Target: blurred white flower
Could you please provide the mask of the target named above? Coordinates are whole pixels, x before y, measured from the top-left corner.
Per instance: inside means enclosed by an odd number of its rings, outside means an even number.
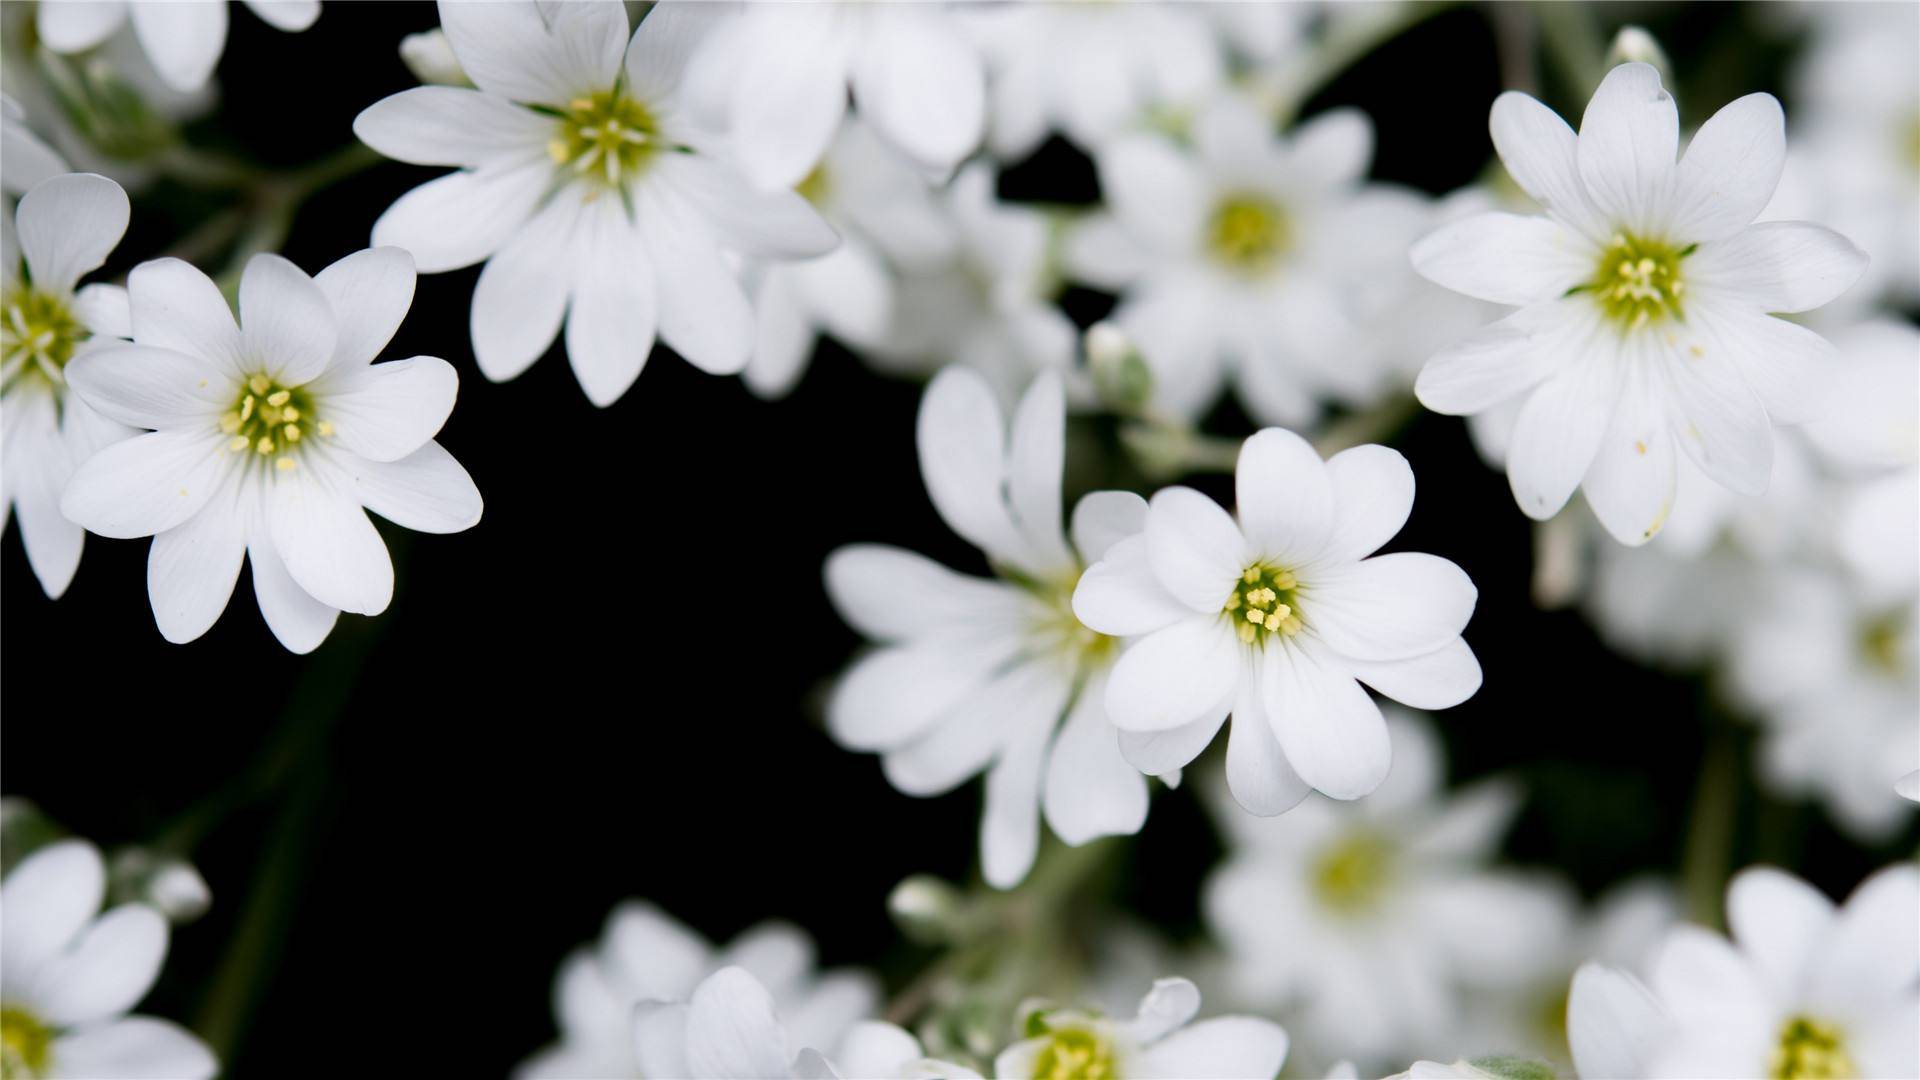
[[[1469,415],[1525,394],[1507,456],[1509,477],[1521,509],[1538,520],[1552,517],[1579,486],[1611,535],[1630,546],[1658,533],[1674,506],[1676,444],[1715,481],[1749,496],[1766,490],[1772,462],[1772,423],[1811,419],[1832,346],[1812,331],[1770,313],[1807,311],[1834,298],[1860,275],[1866,257],[1844,238],[1824,227],[1798,222],[1752,223],[1772,195],[1784,160],[1784,119],[1769,94],[1748,95],[1718,111],[1696,134],[1677,166],[1678,120],[1674,102],[1648,64],[1624,64],[1610,71],[1588,106],[1579,136],[1539,101],[1514,91],[1501,95],[1491,112],[1494,143],[1514,180],[1547,209],[1547,216],[1487,214],[1444,227],[1416,244],[1411,255],[1419,272],[1456,291],[1520,309],[1430,360],[1416,386],[1422,402],[1438,412]]]
[[[1727,916],[1734,940],[1691,925],[1674,929],[1658,952],[1647,983],[1598,962],[1584,966],[1572,982],[1568,1019],[1575,1064],[1582,1077],[1904,1077],[1920,1075],[1920,891],[1920,870],[1897,864],[1870,877],[1840,909],[1810,885],[1782,871],[1761,867],[1741,872],[1728,891]]]
[[[903,1080],[980,1080],[977,1072],[964,1066],[927,1057],[918,1039],[896,1025],[880,1021],[859,1021],[849,1028],[831,1062],[837,1074],[851,1079],[888,1077]]]
[[[1153,496],[1143,533],[1115,544],[1083,576],[1073,598],[1080,621],[1102,634],[1135,638],[1115,663],[1106,702],[1128,760],[1151,775],[1182,767],[1198,755],[1232,713],[1226,771],[1233,797],[1255,814],[1281,814],[1315,788],[1341,800],[1366,796],[1387,776],[1392,756],[1386,723],[1363,682],[1389,697],[1420,708],[1446,708],[1467,699],[1480,685],[1480,667],[1461,636],[1478,596],[1471,580],[1452,562],[1419,552],[1370,556],[1406,522],[1414,497],[1413,472],[1399,452],[1375,444],[1356,447],[1323,462],[1311,445],[1290,431],[1269,428],[1243,445],[1237,469],[1238,519],[1192,488],[1170,487]]]
[[[680,90],[688,60],[715,14],[696,5],[658,3],[629,38],[623,4],[449,3],[440,4],[440,18],[461,67],[480,89],[427,85],[385,98],[356,117],[354,133],[384,155],[416,164],[460,166],[460,171],[423,184],[396,201],[374,225],[374,242],[408,248],[424,272],[441,272],[485,261],[473,298],[471,328],[476,358],[486,377],[500,382],[520,374],[547,350],[565,322],[566,353],[589,400],[603,407],[618,399],[637,378],[657,336],[690,362],[711,373],[733,374],[746,366],[754,344],[755,318],[728,255],[791,258],[818,256],[834,247],[836,236],[799,194],[757,191],[728,163],[719,139],[696,125]]]
[[[1895,785],[1895,790],[1898,795],[1912,801],[1920,801],[1920,770],[1916,770],[1900,778]]]
[[[71,171],[59,153],[45,142],[28,126],[24,109],[11,96],[0,94],[0,191],[9,196],[19,196],[43,181]]]
[[[1049,371],[1071,373],[1078,336],[1072,321],[1051,302],[1061,284],[1052,261],[1053,227],[1044,213],[1032,207],[997,199],[993,169],[982,162],[965,167],[949,185],[942,203],[954,239],[950,257],[904,274],[898,284],[892,324],[883,340],[860,351],[878,369],[921,376],[951,362],[970,366],[990,378],[1004,403],[1013,403],[1036,375]]]
[[[0,1064],[8,1078],[142,1076],[205,1080],[218,1069],[213,1053],[198,1038],[173,1022],[127,1013],[148,993],[160,970],[169,944],[166,918],[144,903],[123,904],[101,913],[107,875],[99,852],[89,842],[70,840],[50,845],[25,858],[0,885],[0,951],[6,962],[0,969]]]
[[[1084,148],[1094,148],[1126,127],[1144,121],[1152,109],[1177,112],[1194,105],[1225,79],[1226,65],[1217,31],[1198,5],[1146,3],[1085,4],[1038,1],[972,6],[965,13],[988,64],[988,149],[1005,161],[1025,157],[1052,131],[1059,131]]]
[[[1910,595],[1920,588],[1920,330],[1908,323],[1884,319],[1845,328],[1833,336],[1841,359],[1829,376],[1832,382],[1825,414],[1805,429],[1813,446],[1848,479],[1833,521],[1834,545],[1841,561],[1872,595],[1883,597]]]
[[[1405,249],[1428,219],[1423,200],[1409,192],[1362,184],[1374,144],[1366,115],[1348,108],[1317,115],[1286,138],[1275,133],[1273,121],[1242,95],[1224,94],[1211,99],[1191,124],[1192,147],[1184,148],[1163,134],[1143,132],[1117,137],[1093,151],[1107,208],[1074,227],[1065,246],[1065,264],[1074,277],[1123,295],[1113,319],[1137,345],[1155,373],[1155,403],[1182,415],[1196,418],[1214,403],[1230,374],[1252,413],[1263,422],[1298,425],[1313,419],[1326,399],[1356,402],[1374,394],[1383,381],[1380,355],[1361,334],[1362,299],[1382,291],[1382,279],[1405,282]]]
[[[788,188],[798,184],[823,154],[848,113],[849,98],[869,127],[929,175],[944,176],[978,145],[984,121],[985,89],[981,57],[944,4],[817,3],[796,5],[747,4],[708,38],[696,63],[718,64],[711,77],[723,81],[720,124],[734,135],[736,160],[756,185]]]
[[[282,646],[304,654],[324,641],[341,610],[371,615],[385,610],[393,593],[393,568],[386,548],[365,510],[416,531],[446,533],[468,529],[481,518],[482,500],[465,470],[433,438],[453,408],[458,379],[450,364],[428,355],[374,364],[411,306],[415,273],[407,252],[380,247],[347,256],[311,278],[279,255],[258,254],[247,263],[239,289],[240,326],[215,283],[184,261],[166,258],[139,265],[128,278],[133,342],[100,347],[73,360],[67,374],[75,392],[105,417],[149,431],[96,452],[76,469],[60,501],[65,516],[101,535],[120,538],[152,536],[147,584],[157,625],[168,641],[189,642],[206,632],[225,609],[246,556],[262,615]]]
[[[1277,1023],[1250,1016],[1224,1016],[1195,1021],[1201,998],[1194,984],[1183,978],[1156,979],[1133,1019],[1123,1021],[1070,1009],[1039,1009],[1028,1014],[1023,1025],[1025,1037],[1000,1053],[994,1062],[997,1077],[1109,1077],[1121,1080],[1130,1077],[1207,1077],[1222,1080],[1266,1080],[1277,1075],[1288,1054],[1288,1035]]]
[[[124,235],[130,217],[129,199],[113,181],[93,174],[66,174],[42,182],[20,199],[17,228],[13,212],[0,205],[0,380],[0,527],[17,507],[21,537],[34,574],[48,597],[59,598],[73,579],[82,552],[85,530],[60,513],[60,495],[76,466],[101,447],[132,435],[134,431],[98,413],[67,388],[68,366],[79,356],[130,333],[127,293],[116,285],[92,284],[75,290],[80,277],[98,268]]]
[[[1462,988],[1516,989],[1528,983],[1565,934],[1566,910],[1553,884],[1515,871],[1487,869],[1519,804],[1518,791],[1502,781],[1482,781],[1451,795],[1443,794],[1440,750],[1429,726],[1398,714],[1391,722],[1396,753],[1392,775],[1366,800],[1349,804],[1309,798],[1281,820],[1252,819],[1220,801],[1217,817],[1231,841],[1228,859],[1208,877],[1202,896],[1208,923],[1227,948],[1233,985],[1249,1000],[1267,1006],[1292,1005],[1295,1035],[1327,1059],[1337,1053],[1372,1060],[1418,1053],[1418,1047],[1449,1038],[1460,1017]]]
[[[900,791],[924,797],[946,792],[981,770],[988,773],[980,841],[984,877],[996,887],[1009,888],[1025,877],[1037,853],[1041,812],[1055,833],[1070,844],[1139,831],[1149,809],[1146,780],[1121,757],[1119,736],[1107,718],[1104,690],[1116,643],[1075,620],[1071,597],[1084,565],[1142,526],[1146,503],[1130,493],[1097,493],[1082,500],[1073,514],[1071,547],[1062,532],[1061,489],[1065,450],[1065,404],[1059,379],[1042,376],[1024,396],[1009,428],[986,380],[964,368],[938,375],[924,394],[918,425],[918,454],[929,494],[948,527],[987,553],[1000,581],[963,576],[912,552],[879,545],[854,545],[834,551],[826,565],[827,591],[844,619],[883,645],[854,664],[837,686],[828,708],[829,731],[844,747],[881,753],[887,778]]]
[[[850,118],[824,156],[796,188],[842,236],[840,245],[823,256],[801,261],[757,263],[750,273],[757,328],[752,357],[741,377],[755,393],[772,399],[786,394],[803,374],[818,334],[830,334],[852,348],[864,350],[880,346],[893,323],[898,276],[902,268],[930,270],[954,255],[953,225],[937,202],[930,184],[899,153],[884,144],[863,124]]]
[[[641,1076],[711,1080],[828,1080],[838,1074],[816,1046],[802,1044],[797,1048],[777,1014],[773,996],[751,973],[739,967],[725,967],[702,980],[685,1002],[643,1001],[632,1009],[632,1041]]]
[[[226,0],[170,0],[164,3],[141,0],[49,0],[38,5],[37,34],[48,48],[59,53],[79,53],[106,42],[129,18],[141,47],[164,81],[176,90],[191,91],[207,83],[226,43],[228,15]],[[320,0],[245,0],[247,7],[263,20],[281,31],[296,32],[307,29],[320,16]]]
[[[751,928],[719,950],[694,931],[647,902],[627,901],[613,909],[599,942],[575,950],[561,965],[554,987],[554,1010],[561,1041],[524,1062],[515,1073],[523,1080],[603,1080],[642,1076],[684,1076],[684,1072],[644,1072],[634,1044],[633,1011],[641,1002],[688,1002],[703,979],[727,968],[749,972],[782,1012],[793,1044],[783,1052],[789,1057],[804,1047],[834,1047],[855,1022],[871,1014],[880,998],[876,981],[865,972],[847,970],[816,973],[814,944],[804,931],[787,923],[769,922]]]

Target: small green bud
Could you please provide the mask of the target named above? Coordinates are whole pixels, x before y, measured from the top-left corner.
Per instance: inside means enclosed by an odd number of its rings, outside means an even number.
[[[1084,336],[1084,347],[1095,388],[1102,401],[1115,411],[1129,414],[1139,412],[1150,401],[1153,388],[1153,374],[1144,359],[1123,332],[1111,323],[1101,321],[1088,328]]]
[[[1607,53],[1606,64],[1608,68],[1624,63],[1637,62],[1649,64],[1659,72],[1663,83],[1672,83],[1671,64],[1665,52],[1656,39],[1642,27],[1630,25],[1621,29],[1614,38]]]
[[[910,876],[894,888],[887,901],[889,914],[907,937],[920,944],[939,945],[953,942],[961,936],[965,904],[958,890],[949,883],[930,875]]]

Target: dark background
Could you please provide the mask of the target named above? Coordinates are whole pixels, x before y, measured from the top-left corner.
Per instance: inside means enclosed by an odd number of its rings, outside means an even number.
[[[911,446],[918,387],[875,375],[829,344],[789,400],[763,404],[734,380],[705,377],[660,347],[637,385],[611,409],[590,407],[556,348],[520,380],[494,386],[476,372],[465,329],[476,269],[421,278],[412,312],[386,356],[443,355],[463,374],[461,400],[440,439],[473,474],[488,503],[478,528],[442,538],[382,526],[399,570],[393,607],[376,620],[348,615],[312,657],[288,656],[263,626],[245,576],[216,628],[184,648],[162,641],[145,602],[145,543],[89,539],[82,569],[63,601],[45,600],[10,529],[4,543],[4,788],[104,847],[182,839],[213,888],[212,912],[179,930],[148,1011],[185,1020],[223,1044],[233,1076],[312,1075],[376,1044],[389,1067],[429,1065],[447,1075],[497,1075],[552,1037],[550,980],[564,952],[595,935],[616,900],[647,896],[716,939],[775,915],[811,929],[827,962],[876,964],[896,986],[925,955],[898,943],[883,902],[898,879],[921,870],[965,881],[976,849],[978,785],[935,800],[892,792],[872,759],[835,748],[816,719],[822,689],[858,644],[826,603],[819,566],[832,547],[863,539],[901,544],[978,573],[982,557],[946,531],[925,498]],[[1477,698],[1438,717],[1457,778],[1514,770],[1534,793],[1509,846],[1515,859],[1559,867],[1590,893],[1639,870],[1676,871],[1708,731],[1745,757],[1752,733],[1717,713],[1703,684],[1638,668],[1605,652],[1578,614],[1537,612],[1530,604],[1531,532],[1501,477],[1478,462],[1459,420],[1422,413],[1394,442],[1415,465],[1420,497],[1394,548],[1431,551],[1461,563],[1481,589],[1469,637],[1487,674]],[[413,83],[394,50],[403,33],[436,25],[431,5],[333,4],[308,33],[284,36],[236,7],[220,77],[224,104],[189,136],[277,167],[297,166],[348,143],[358,110]],[[1501,86],[1492,21],[1482,10],[1441,13],[1359,63],[1308,106],[1361,105],[1379,128],[1375,176],[1440,193],[1475,179],[1488,160],[1487,107]],[[1746,7],[1606,8],[1603,33],[1630,17],[1653,27],[1685,73],[1677,92],[1690,125],[1742,91],[1780,88],[1778,30]],[[1197,883],[1218,848],[1191,792],[1157,792],[1116,898],[1179,937],[1196,933]],[[1792,864],[1838,895],[1884,859],[1842,841],[1817,810],[1781,805],[1748,790],[1740,796],[1737,865],[1763,858]],[[377,214],[433,171],[386,162],[308,203],[282,250],[310,273],[365,244]],[[163,185],[137,199],[134,226],[108,274],[157,254],[220,201]],[[1008,197],[1085,202],[1096,194],[1086,160],[1057,141],[1004,177]],[[1064,302],[1082,323],[1102,314],[1110,300],[1076,290]],[[1547,84],[1549,103],[1576,115],[1587,94]],[[1212,430],[1237,436],[1251,429],[1227,407]],[[1111,425],[1089,424],[1092,437],[1112,455]],[[1225,477],[1198,484],[1226,500]],[[743,620],[739,594],[764,614]]]

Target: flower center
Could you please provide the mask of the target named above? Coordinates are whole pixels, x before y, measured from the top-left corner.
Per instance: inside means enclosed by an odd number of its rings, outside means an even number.
[[[1314,893],[1326,908],[1342,914],[1359,914],[1372,910],[1385,894],[1392,873],[1393,849],[1385,840],[1372,832],[1355,830],[1321,851],[1312,865],[1312,885]]]
[[[1805,1017],[1793,1017],[1782,1027],[1778,1045],[1770,1063],[1768,1076],[1774,1080],[1836,1080],[1857,1075],[1854,1064],[1843,1048],[1840,1032],[1833,1026]]]
[[[1033,1080],[1113,1080],[1117,1075],[1115,1057],[1111,1043],[1098,1033],[1088,1028],[1074,1027],[1052,1031],[1047,1045],[1035,1059]]]
[[[1862,655],[1869,666],[1888,675],[1899,675],[1903,668],[1901,653],[1903,640],[1901,623],[1897,614],[1874,619],[1861,628],[1859,642]]]
[[[1583,288],[1590,289],[1606,315],[1628,329],[1635,329],[1668,316],[1681,317],[1681,300],[1685,285],[1679,273],[1681,261],[1693,251],[1693,247],[1677,248],[1661,241],[1638,238],[1624,233],[1616,233],[1601,256],[1594,278]]]
[[[656,119],[642,103],[613,89],[574,99],[559,115],[558,131],[547,147],[554,162],[578,175],[603,181],[607,186],[617,186],[639,173],[653,153],[661,146]]]
[[[78,344],[90,335],[61,298],[27,287],[17,287],[7,293],[0,311],[0,371],[4,371],[4,384],[10,388],[17,378],[37,373],[55,387],[64,385],[63,367],[72,357]]]
[[[249,453],[264,459],[272,459],[277,470],[290,471],[297,465],[292,455],[304,440],[314,435],[330,436],[334,429],[329,422],[316,419],[311,395],[302,389],[282,387],[264,373],[256,373],[248,379],[236,404],[221,418],[220,428],[229,438],[226,449],[232,453]]]
[[[795,186],[794,191],[816,208],[820,208],[832,190],[831,180],[826,164],[823,162],[818,164]]]
[[[1253,644],[1275,634],[1291,637],[1302,629],[1297,607],[1298,582],[1292,572],[1257,562],[1245,569],[1222,611],[1235,626],[1237,635],[1244,643]]]
[[[30,1011],[16,1006],[0,1006],[0,1075],[9,1080],[19,1077],[34,1077],[44,1072],[49,1064],[53,1031]]]
[[[1208,248],[1215,259],[1233,271],[1250,276],[1258,276],[1271,270],[1290,243],[1290,227],[1282,208],[1272,200],[1260,195],[1242,194],[1227,197],[1216,207],[1208,225]]]

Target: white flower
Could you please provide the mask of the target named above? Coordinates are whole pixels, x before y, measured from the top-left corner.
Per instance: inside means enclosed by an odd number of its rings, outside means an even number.
[[[1895,790],[1898,795],[1911,801],[1920,802],[1920,770],[1916,770],[1900,778],[1895,785]]]
[[[171,1021],[126,1013],[144,997],[159,973],[168,945],[167,919],[146,904],[126,904],[101,912],[107,876],[99,853],[90,843],[70,839],[41,849],[23,860],[0,885],[0,1013],[0,1064],[9,1078],[85,1078],[111,1076],[160,1076],[190,1080],[210,1078],[218,1068],[212,1052],[196,1037]]]
[[[927,1057],[918,1039],[910,1033],[893,1024],[880,1021],[860,1021],[850,1027],[831,1061],[836,1073],[851,1079],[888,1077],[903,1080],[979,1080],[979,1074],[966,1066]]]
[[[71,171],[59,153],[36,135],[27,124],[24,110],[12,97],[0,93],[0,163],[0,191],[11,196],[19,196],[43,181]]]
[[[129,18],[143,50],[168,86],[190,92],[206,83],[225,48],[228,16],[226,0],[170,0],[164,3],[141,0],[50,0],[39,5],[36,30],[47,47],[58,53],[78,53],[101,45]],[[281,31],[295,32],[307,29],[320,16],[320,0],[246,0],[247,7],[263,20]]]
[[[79,357],[67,369],[74,392],[106,417],[149,431],[96,452],[76,469],[61,500],[62,513],[95,533],[116,538],[154,537],[148,562],[148,588],[157,625],[169,641],[189,642],[207,631],[225,608],[246,556],[262,614],[277,639],[292,652],[308,652],[325,639],[341,610],[371,615],[385,610],[393,593],[393,569],[385,546],[365,510],[416,531],[446,533],[469,529],[481,517],[482,499],[465,470],[432,438],[452,410],[458,379],[450,364],[428,356],[374,364],[411,306],[415,274],[407,252],[380,247],[346,256],[312,279],[279,255],[256,255],[246,266],[239,289],[240,326],[214,282],[176,258],[143,263],[129,276],[133,343],[104,346]]]
[[[951,258],[934,262],[930,267],[910,268],[898,284],[892,327],[883,340],[860,351],[878,369],[915,374],[925,374],[949,363],[960,363],[982,372],[992,381],[1004,402],[1012,403],[1037,373],[1050,372],[1071,372],[1078,336],[1073,322],[1051,302],[1061,284],[1050,258],[1054,232],[1044,213],[1030,206],[997,200],[993,170],[983,162],[965,167],[947,188],[944,208],[954,235]]]
[[[1518,989],[1530,980],[1565,929],[1565,908],[1553,886],[1517,872],[1485,868],[1518,807],[1518,792],[1501,781],[1485,781],[1443,796],[1441,752],[1429,727],[1398,716],[1392,721],[1396,758],[1392,774],[1370,798],[1349,804],[1310,798],[1281,820],[1254,819],[1222,805],[1218,817],[1231,840],[1229,856],[1204,886],[1203,904],[1209,924],[1225,946],[1236,990],[1256,1003],[1298,1005],[1297,1035],[1312,1048],[1370,1059],[1408,1054],[1447,1037],[1461,1018],[1462,989]]]
[[[1251,1016],[1225,1016],[1195,1021],[1201,998],[1194,984],[1183,978],[1156,979],[1134,1019],[1123,1021],[1069,1009],[1043,1009],[1030,1014],[1023,1025],[1027,1036],[1000,1053],[994,1063],[995,1075],[1004,1078],[1047,1077],[1161,1077],[1256,1078],[1268,1080],[1276,1076],[1288,1053],[1288,1035],[1278,1024]]]
[[[757,328],[752,357],[741,378],[758,395],[771,398],[783,396],[800,379],[819,333],[831,334],[853,349],[878,348],[892,328],[900,268],[930,271],[955,254],[954,227],[936,201],[930,185],[899,153],[882,143],[864,124],[849,119],[824,156],[796,188],[842,236],[840,245],[825,255],[810,260],[762,262],[754,266],[754,306]]]
[[[774,997],[750,972],[730,965],[702,979],[685,1002],[644,1001],[632,1009],[632,1041],[641,1076],[687,1078],[701,1080],[830,1080],[838,1073],[817,1047],[796,1041],[777,1014]]]
[[[60,513],[60,495],[76,465],[101,448],[134,432],[97,412],[67,388],[68,365],[77,357],[130,333],[126,291],[97,283],[75,290],[79,278],[100,266],[126,231],[130,210],[126,194],[112,181],[92,174],[68,174],[43,181],[20,200],[17,229],[13,213],[0,206],[0,262],[4,262],[0,302],[0,465],[0,515],[16,511],[29,563],[47,596],[58,599],[71,582],[82,552],[85,531]]]
[[[1116,544],[1080,579],[1073,606],[1082,623],[1103,634],[1136,638],[1117,661],[1107,688],[1107,705],[1128,760],[1153,776],[1188,764],[1233,713],[1225,773],[1234,797],[1254,814],[1281,814],[1315,788],[1342,800],[1365,796],[1386,778],[1392,758],[1387,726],[1361,682],[1416,708],[1446,708],[1467,699],[1480,685],[1480,666],[1460,636],[1473,611],[1477,590],[1456,564],[1431,555],[1407,552],[1368,557],[1401,529],[1412,507],[1415,478],[1400,453],[1378,445],[1357,446],[1324,462],[1305,440],[1283,429],[1267,429],[1246,440],[1237,465],[1238,520],[1193,488],[1169,487],[1153,496],[1143,533]]]
[[[1052,131],[1060,131],[1085,149],[1095,147],[1156,108],[1175,111],[1195,103],[1224,80],[1226,65],[1215,29],[1195,6],[1153,3],[1091,4],[1036,2],[974,6],[966,14],[988,64],[989,150],[1004,161],[1025,157]]]
[[[713,135],[696,127],[680,90],[687,61],[711,18],[699,5],[654,5],[629,42],[625,10],[618,2],[542,5],[530,3],[442,3],[440,18],[460,65],[479,89],[427,85],[385,98],[357,116],[354,131],[368,145],[393,158],[417,164],[460,166],[459,171],[424,184],[396,201],[374,225],[375,243],[407,247],[426,273],[486,262],[473,295],[471,330],[479,368],[495,382],[515,377],[545,353],[565,322],[566,353],[589,400],[602,407],[618,399],[637,378],[657,336],[703,371],[737,374],[748,362],[755,334],[753,313],[728,255],[792,258],[822,255],[837,242],[830,227],[793,191],[759,192],[719,156]]]
[[[1040,813],[1068,844],[1139,831],[1149,807],[1146,780],[1121,757],[1118,735],[1107,719],[1104,689],[1115,643],[1076,622],[1070,600],[1086,560],[1097,560],[1121,537],[1138,530],[1147,508],[1139,496],[1115,492],[1088,496],[1074,510],[1071,547],[1060,529],[1065,407],[1059,379],[1041,377],[1023,398],[1009,430],[988,384],[971,370],[953,368],[938,375],[925,393],[918,423],[918,452],[929,495],[948,526],[987,553],[1001,581],[963,576],[909,551],[875,544],[840,548],[825,566],[829,596],[847,621],[883,646],[855,663],[836,688],[828,710],[829,730],[844,747],[881,753],[887,778],[900,791],[923,797],[946,792],[980,771],[988,773],[980,839],[984,877],[996,887],[1009,888],[1024,878],[1037,852]]]
[[[1096,214],[1069,234],[1064,262],[1077,278],[1124,295],[1114,319],[1154,369],[1156,403],[1183,415],[1198,416],[1213,404],[1230,373],[1254,416],[1268,423],[1301,424],[1315,417],[1324,398],[1354,402],[1374,394],[1382,380],[1382,359],[1360,332],[1360,317],[1385,280],[1401,279],[1405,249],[1428,214],[1418,196],[1362,184],[1374,141],[1366,115],[1347,108],[1316,116],[1285,139],[1274,133],[1272,120],[1241,95],[1213,98],[1192,122],[1191,149],[1150,131],[1117,137],[1093,152],[1108,213]]]
[[[707,39],[700,62],[717,65],[712,77],[723,81],[724,126],[736,137],[736,158],[756,185],[788,188],[799,183],[826,149],[848,112],[849,96],[866,124],[926,173],[945,176],[979,143],[984,120],[984,78],[981,58],[943,4],[905,4],[833,3],[796,5],[750,4]]]
[[[1835,370],[1825,415],[1807,426],[1806,434],[1815,446],[1849,481],[1836,512],[1834,544],[1842,563],[1872,594],[1889,598],[1913,594],[1920,585],[1920,457],[1920,328],[1907,323],[1883,319],[1846,328],[1833,337],[1843,361]]]
[[[816,973],[813,941],[801,930],[786,923],[767,922],[750,929],[719,950],[694,931],[648,903],[628,900],[613,909],[599,942],[575,950],[562,964],[554,987],[554,1010],[561,1032],[560,1042],[528,1059],[515,1073],[524,1080],[577,1080],[686,1075],[682,1073],[644,1072],[634,1045],[633,1010],[642,1002],[688,1002],[703,979],[725,968],[747,971],[781,1008],[795,1043],[789,1055],[804,1047],[833,1047],[854,1022],[872,1013],[878,1001],[878,987],[867,973],[848,970]]]
[[[1831,346],[1815,333],[1769,313],[1806,311],[1833,299],[1859,276],[1866,259],[1853,245],[1827,228],[1799,222],[1752,223],[1772,195],[1784,158],[1784,122],[1778,103],[1767,94],[1748,95],[1724,107],[1699,129],[1677,166],[1678,122],[1675,104],[1651,66],[1627,63],[1610,71],[1588,106],[1579,135],[1532,97],[1508,91],[1492,107],[1494,145],[1516,182],[1547,209],[1547,216],[1483,215],[1443,228],[1415,245],[1411,257],[1422,274],[1459,292],[1520,309],[1430,360],[1416,384],[1422,403],[1439,412],[1470,415],[1525,394],[1508,454],[1508,475],[1521,509],[1538,520],[1552,517],[1579,486],[1609,532],[1622,543],[1641,544],[1657,533],[1674,506],[1676,444],[1715,481],[1746,495],[1766,490],[1772,461],[1772,424],[1810,419]]]
[[[1656,957],[1647,983],[1597,962],[1583,967],[1573,980],[1568,1017],[1575,1064],[1583,1077],[1908,1077],[1920,1075],[1920,906],[1920,871],[1907,864],[1884,869],[1864,882],[1840,909],[1806,882],[1771,868],[1747,869],[1728,890],[1727,918],[1735,941],[1698,927],[1675,928]]]

